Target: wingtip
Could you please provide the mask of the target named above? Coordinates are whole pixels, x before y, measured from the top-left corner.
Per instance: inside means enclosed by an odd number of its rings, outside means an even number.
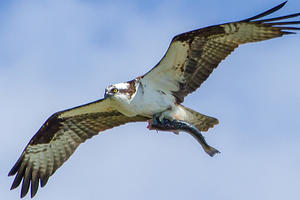
[[[282,31],[282,33],[283,35],[296,34],[296,32],[284,31]]]
[[[15,175],[18,171],[23,161],[23,153],[18,160],[16,162],[10,171],[9,170],[8,176],[11,176]]]
[[[289,1],[287,0],[283,2],[277,6],[276,6],[272,9],[278,10],[285,6],[285,4]]]
[[[27,195],[21,192],[20,198],[23,198]]]
[[[282,4],[281,2],[282,6],[282,7],[289,1],[288,0],[284,1]]]
[[[47,184],[49,177],[47,176],[43,176],[45,177],[41,177],[40,182],[40,186],[43,187]]]
[[[18,176],[18,174],[16,178],[15,176],[15,178],[10,189],[11,190],[12,190],[18,187],[20,184],[22,180],[23,176]]]
[[[18,167],[14,167],[9,171],[8,176],[14,176],[17,172],[19,168],[19,165]],[[16,168],[17,168],[17,169],[16,170]]]
[[[10,172],[9,171],[8,176],[12,176],[16,173],[11,172],[13,171],[11,169]]]
[[[37,191],[38,190],[34,190],[34,192],[31,188],[31,198],[32,198],[36,195]]]
[[[32,173],[31,188],[31,198],[33,198],[36,194],[38,190],[39,182],[38,171],[34,170]]]
[[[265,16],[275,12],[283,7],[287,2],[288,1],[284,1],[284,2],[264,12],[254,16],[246,19],[241,21],[248,22],[255,20],[259,18],[261,18]]]
[[[10,188],[10,190],[12,190],[16,188],[17,186],[18,188],[18,185],[12,184]]]

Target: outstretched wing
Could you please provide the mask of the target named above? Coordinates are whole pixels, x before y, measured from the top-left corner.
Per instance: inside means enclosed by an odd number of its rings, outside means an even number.
[[[144,121],[148,120],[143,116],[127,117],[111,107],[108,99],[103,99],[88,104],[63,111],[55,113],[47,120],[33,137],[9,173],[8,176],[16,175],[13,183],[11,189],[18,187],[23,179],[21,193],[21,197],[24,197],[27,193],[31,183],[31,198],[35,195],[38,189],[38,185],[40,181],[41,187],[45,186],[49,178],[71,155],[81,143],[102,131],[124,124],[128,122]]]
[[[300,21],[276,22],[279,20],[292,18],[300,15],[300,13],[285,16],[262,20],[256,20],[278,10],[284,6],[285,2],[265,12],[250,18],[241,21],[212,26],[192,31],[175,36],[170,45],[167,52],[159,63],[150,71],[142,77],[142,81],[146,84],[150,84],[155,88],[166,93],[174,95],[178,103],[183,102],[185,96],[194,91],[205,81],[222,60],[226,58],[231,52],[241,44],[266,40],[278,37],[287,34],[291,34],[290,30],[300,30],[300,28],[285,26],[292,24],[300,24]]]

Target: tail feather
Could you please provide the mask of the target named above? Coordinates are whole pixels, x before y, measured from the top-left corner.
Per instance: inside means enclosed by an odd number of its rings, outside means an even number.
[[[208,129],[213,127],[215,125],[219,123],[218,119],[211,117],[205,115],[197,112],[189,108],[185,107],[181,105],[183,109],[184,109],[188,116],[188,119],[184,121],[186,121],[194,126],[200,131],[208,131]]]

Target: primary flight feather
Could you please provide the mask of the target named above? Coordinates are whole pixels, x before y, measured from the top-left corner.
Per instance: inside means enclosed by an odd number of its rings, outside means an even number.
[[[18,187],[22,181],[21,197],[25,196],[31,187],[31,197],[35,196],[40,183],[41,187],[45,186],[49,178],[72,154],[81,143],[102,131],[130,122],[148,121],[148,128],[175,132],[186,131],[195,137],[203,147],[206,152],[211,156],[219,152],[207,144],[199,131],[206,131],[218,123],[217,119],[199,113],[181,104],[186,96],[196,90],[209,76],[222,60],[226,58],[231,52],[241,44],[266,40],[293,33],[300,29],[290,25],[299,25],[300,21],[289,21],[279,22],[282,20],[297,17],[300,13],[267,19],[259,19],[282,8],[285,2],[267,11],[247,19],[235,22],[212,26],[184,33],[174,37],[166,53],[159,63],[146,74],[128,82],[115,84],[107,87],[105,91],[105,98],[100,100],[53,114],[42,126],[30,141],[8,175],[16,175],[12,185],[11,189]]]

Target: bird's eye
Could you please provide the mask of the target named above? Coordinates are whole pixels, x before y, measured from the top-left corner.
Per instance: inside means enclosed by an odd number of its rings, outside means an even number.
[[[117,87],[116,89],[115,87],[113,90],[113,93],[117,93],[118,91]]]

